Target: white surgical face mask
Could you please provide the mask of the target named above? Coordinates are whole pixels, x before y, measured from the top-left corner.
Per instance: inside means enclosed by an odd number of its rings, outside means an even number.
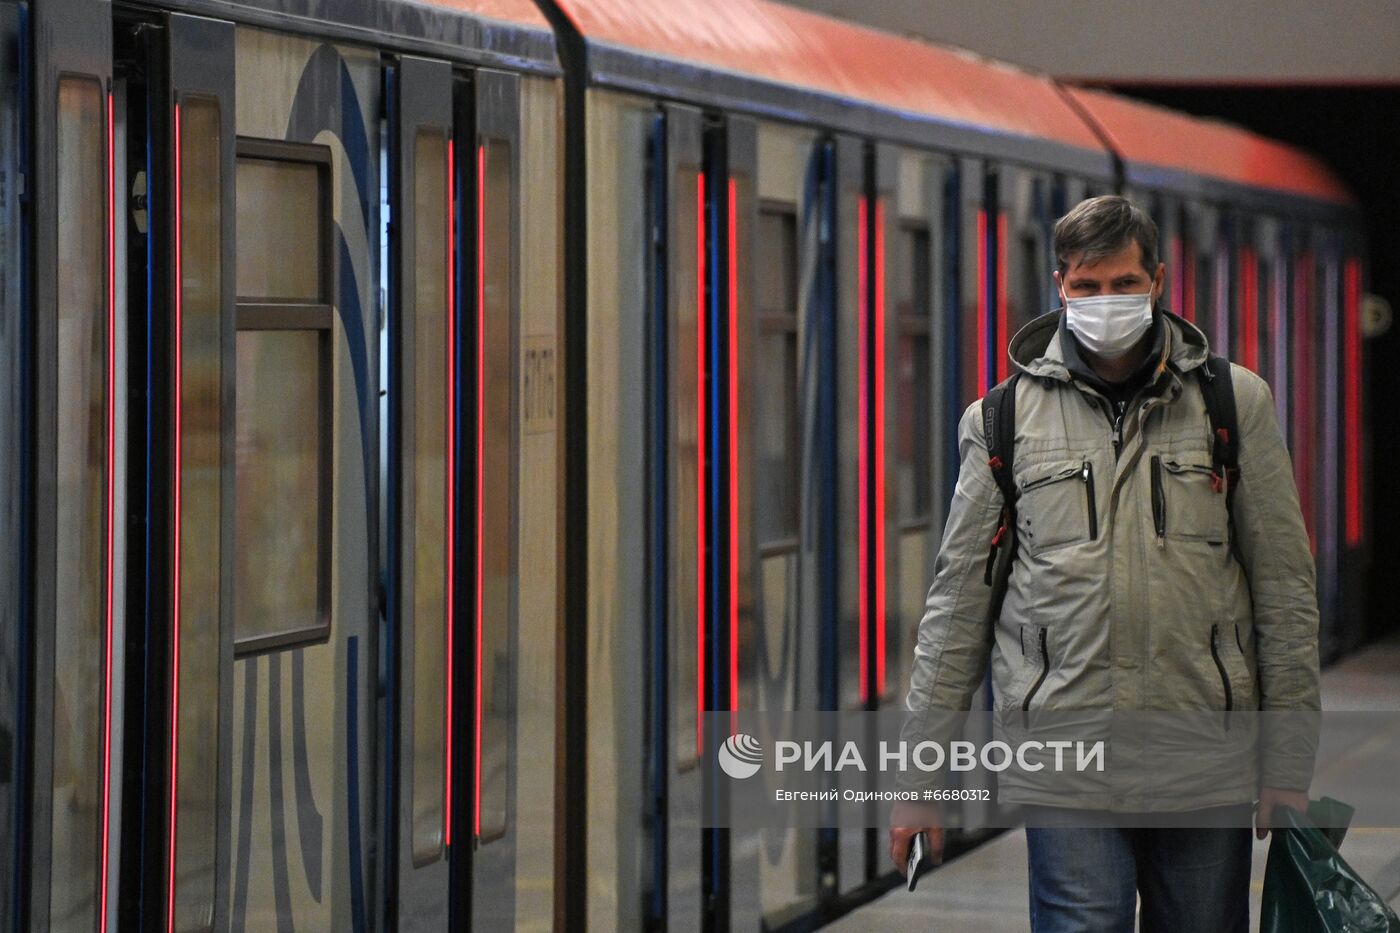
[[[1105,295],[1076,298],[1065,297],[1066,323],[1070,330],[1089,351],[1107,359],[1117,358],[1127,353],[1147,331],[1152,323],[1152,288],[1147,294]]]

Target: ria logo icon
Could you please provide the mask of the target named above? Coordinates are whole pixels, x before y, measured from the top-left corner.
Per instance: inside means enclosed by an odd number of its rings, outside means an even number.
[[[763,751],[761,744],[753,736],[742,733],[736,733],[726,740],[720,747],[717,754],[719,763],[723,771],[732,778],[743,779],[753,776],[762,767]]]

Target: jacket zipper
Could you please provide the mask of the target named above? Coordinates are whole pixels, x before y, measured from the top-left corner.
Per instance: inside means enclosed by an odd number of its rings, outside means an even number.
[[[1042,477],[1027,483],[1022,486],[1022,492],[1028,491],[1050,483],[1070,478],[1081,471],[1081,467],[1069,467],[1057,473]]]
[[[1116,460],[1121,450],[1122,434],[1122,425],[1126,409],[1126,401],[1119,401],[1117,405],[1117,412],[1116,417],[1112,419],[1112,441]]]
[[[1086,488],[1089,532],[1089,540],[1097,540],[1097,514],[1094,482],[1093,478],[1092,461],[1085,460],[1082,466],[1081,475]]]
[[[1210,465],[1194,464],[1183,464],[1175,460],[1163,461],[1163,465],[1167,471],[1177,474],[1186,473],[1200,473],[1214,478],[1215,474],[1214,470]]]
[[[1047,645],[1047,629],[1041,628],[1038,636],[1041,664],[1041,669],[1036,679],[1025,694],[1022,705],[1023,712],[1029,710],[1032,699],[1048,675],[1049,663]]]
[[[1219,653],[1219,624],[1211,626],[1211,653],[1222,683],[1224,690],[1226,713],[1233,710],[1233,696],[1231,684],[1226,670]]]
[[[1155,530],[1158,546],[1164,545],[1165,531],[1165,507],[1161,457],[1155,454],[1151,459],[1151,498]]]

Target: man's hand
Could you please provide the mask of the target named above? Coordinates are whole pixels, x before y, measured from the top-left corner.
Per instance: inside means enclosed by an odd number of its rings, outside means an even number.
[[[899,802],[893,807],[890,818],[889,843],[889,855],[897,870],[902,874],[906,871],[908,855],[914,835],[921,831],[925,832],[926,851],[933,864],[941,864],[944,840],[940,814],[937,807],[906,802]]]
[[[1303,791],[1265,787],[1261,789],[1256,814],[1256,837],[1261,840],[1265,838],[1274,824],[1274,809],[1278,806],[1288,806],[1300,813],[1306,814],[1309,802],[1307,793]]]

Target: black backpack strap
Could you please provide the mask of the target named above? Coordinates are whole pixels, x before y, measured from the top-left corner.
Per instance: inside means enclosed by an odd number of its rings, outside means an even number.
[[[1240,439],[1230,362],[1221,356],[1210,355],[1205,365],[1197,370],[1207,413],[1212,429],[1212,468],[1215,475],[1213,481],[1216,491],[1225,490],[1227,511],[1233,520],[1233,496],[1240,474],[1238,456]]]
[[[1004,573],[1010,571],[1010,551],[1015,541],[1014,531],[1016,491],[1014,479],[1015,388],[1022,372],[1018,371],[992,388],[983,399],[981,408],[984,438],[989,456],[988,463],[1003,498],[1003,503],[999,525],[991,541],[983,582],[991,586],[995,582],[1000,590],[1004,584]],[[997,575],[998,555],[1005,545],[1004,572]]]

